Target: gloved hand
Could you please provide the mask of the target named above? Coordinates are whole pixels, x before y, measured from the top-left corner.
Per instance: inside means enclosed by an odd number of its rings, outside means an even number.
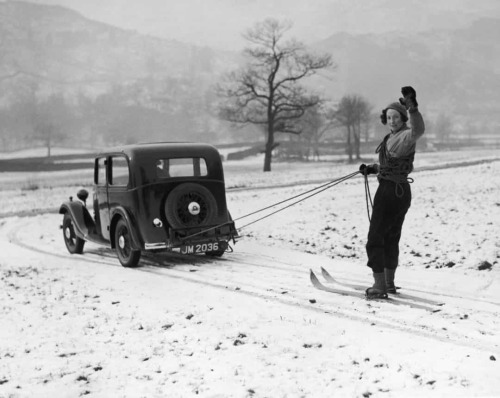
[[[359,170],[363,175],[376,174],[378,173],[378,165],[376,164],[371,164],[367,165],[365,164],[361,164],[359,168]]]
[[[410,86],[404,86],[406,87],[402,87],[401,92],[404,98],[400,98],[399,101],[402,105],[406,107],[406,109],[413,108],[417,108],[418,104],[416,98],[416,91]]]

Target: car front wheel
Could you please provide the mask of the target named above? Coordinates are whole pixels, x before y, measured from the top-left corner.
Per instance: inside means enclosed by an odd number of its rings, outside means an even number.
[[[122,266],[127,267],[135,267],[137,266],[141,256],[141,250],[132,250],[132,244],[129,226],[124,219],[120,219],[116,225],[115,234],[115,245],[117,256]]]
[[[69,253],[74,254],[82,254],[85,242],[85,240],[78,237],[75,232],[75,229],[71,215],[65,212],[63,219],[63,223],[62,227],[64,240],[66,246]]]

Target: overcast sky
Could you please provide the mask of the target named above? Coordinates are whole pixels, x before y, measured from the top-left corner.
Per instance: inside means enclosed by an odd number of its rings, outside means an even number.
[[[500,18],[500,0],[28,0],[33,3],[61,5],[76,10],[88,18],[138,32],[200,45],[236,50],[244,44],[240,34],[257,22],[269,17],[292,20],[294,26],[291,34],[305,43],[325,38],[336,32],[343,31],[350,33],[368,33],[407,29],[423,30],[441,26],[446,28],[465,23],[473,16],[490,16]]]

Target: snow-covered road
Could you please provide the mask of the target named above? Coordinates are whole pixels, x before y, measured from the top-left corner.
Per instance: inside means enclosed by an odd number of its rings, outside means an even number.
[[[500,289],[497,272],[454,272],[450,269],[408,267],[398,273],[398,282],[404,294],[415,296],[421,300],[397,299],[402,302],[417,303],[416,307],[371,301],[316,290],[309,281],[310,268],[320,277],[322,266],[343,283],[365,285],[370,282],[369,270],[347,259],[297,251],[275,242],[274,247],[256,239],[242,239],[221,259],[173,255],[146,255],[138,269],[122,269],[112,251],[87,243],[83,256],[67,254],[62,240],[59,215],[44,214],[33,217],[0,219],[0,262],[2,301],[0,343],[0,396],[128,396],[298,397],[303,396],[494,396],[500,393],[499,367]]]

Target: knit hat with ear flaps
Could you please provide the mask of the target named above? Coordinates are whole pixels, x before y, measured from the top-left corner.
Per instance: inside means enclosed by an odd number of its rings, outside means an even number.
[[[385,109],[385,110],[392,109],[397,111],[401,114],[408,118],[408,114],[406,109],[403,105],[398,102],[396,102],[389,104]]]

